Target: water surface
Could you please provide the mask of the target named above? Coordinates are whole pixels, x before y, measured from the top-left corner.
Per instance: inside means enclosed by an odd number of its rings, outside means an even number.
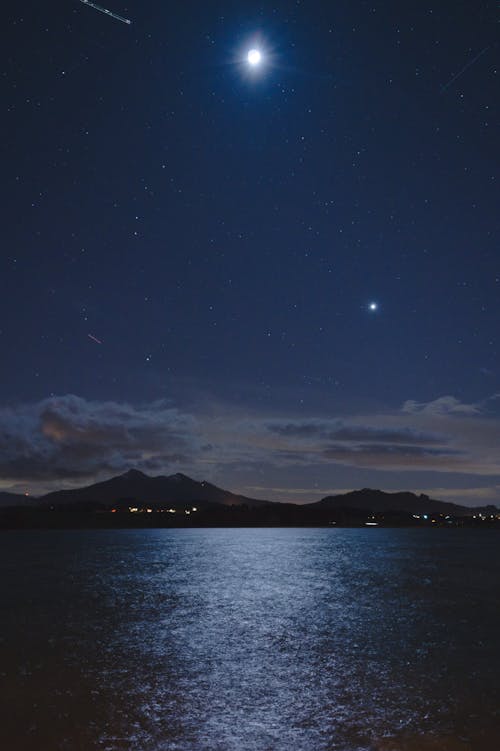
[[[7,532],[1,535],[0,686],[4,718],[0,724],[0,746],[9,750],[218,751],[498,751],[500,732],[500,610],[497,591],[500,576],[500,538],[495,531],[469,530],[312,529],[177,529]]]

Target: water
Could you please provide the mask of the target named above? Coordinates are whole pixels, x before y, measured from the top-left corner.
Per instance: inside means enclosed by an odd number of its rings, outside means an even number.
[[[468,530],[312,529],[179,529],[157,530],[6,532],[0,536],[0,688],[1,696],[0,747],[9,751],[56,750],[213,751],[495,751],[500,747],[500,609],[498,601],[500,538],[494,531]]]

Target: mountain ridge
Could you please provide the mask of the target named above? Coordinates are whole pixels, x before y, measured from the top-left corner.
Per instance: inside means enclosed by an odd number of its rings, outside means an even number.
[[[399,512],[413,514],[438,513],[456,516],[467,516],[480,513],[498,513],[496,506],[469,507],[461,504],[433,499],[423,493],[419,494],[408,491],[388,492],[370,488],[350,491],[343,494],[326,496],[318,501],[302,504],[297,504],[250,498],[218,487],[206,481],[197,481],[182,473],[167,475],[150,476],[139,470],[132,468],[122,474],[90,485],[72,489],[53,491],[37,498],[8,492],[0,492],[0,507],[34,505],[39,508],[58,507],[76,507],[83,504],[92,504],[107,507],[116,506],[120,508],[141,504],[156,507],[168,505],[186,506],[195,504],[199,506],[247,506],[251,508],[267,507],[282,508],[286,506],[315,511],[342,511]]]
[[[412,513],[441,513],[456,516],[464,516],[483,511],[498,511],[495,506],[469,507],[463,505],[431,498],[425,494],[418,494],[408,491],[389,492],[368,488],[364,488],[360,490],[354,490],[344,494],[333,496],[327,496],[319,501],[307,505],[313,508],[327,508],[332,510],[341,509],[365,509],[376,512],[386,512],[390,511]]]
[[[0,491],[0,508],[15,505],[21,506],[22,505],[29,505],[34,499],[33,497],[22,494],[15,493],[3,491]]]
[[[43,505],[64,505],[76,502],[88,502],[106,504],[113,504],[122,502],[147,503],[152,506],[171,504],[207,504],[259,506],[266,505],[268,501],[250,498],[222,489],[205,481],[197,481],[179,472],[169,476],[162,475],[150,476],[136,469],[131,469],[123,474],[91,485],[69,490],[53,491],[39,498],[39,503]]]

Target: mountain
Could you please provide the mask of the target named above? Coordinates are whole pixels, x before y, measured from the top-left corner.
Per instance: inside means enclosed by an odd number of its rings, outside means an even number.
[[[274,512],[294,517],[299,523],[317,521],[329,512],[340,511],[348,516],[351,512],[359,515],[359,511],[378,512],[394,512],[404,514],[442,514],[457,517],[471,516],[475,514],[499,514],[494,506],[470,508],[453,503],[432,499],[423,494],[418,495],[411,492],[398,492],[390,493],[379,490],[366,488],[334,496],[328,496],[316,502],[300,505],[279,503],[255,499],[235,494],[204,481],[198,482],[181,473],[172,475],[151,477],[137,470],[132,469],[123,474],[102,482],[79,488],[52,492],[37,499],[28,499],[24,496],[10,493],[0,493],[0,507],[33,505],[33,500],[38,508],[54,507],[61,509],[67,507],[84,511],[105,507],[127,508],[134,505],[156,508],[179,507],[195,505],[201,508],[209,506],[247,506],[255,511],[260,509],[267,514]]]
[[[207,482],[198,482],[180,473],[169,476],[152,477],[136,470],[130,470],[124,474],[83,488],[53,492],[35,500],[11,493],[0,493],[0,529],[35,528],[108,528],[216,526],[228,527],[251,526],[285,526],[304,527],[333,525],[363,527],[369,524],[392,527],[419,526],[500,526],[500,511],[494,507],[469,508],[453,503],[439,501],[409,492],[390,493],[366,488],[335,496],[329,496],[315,503],[301,504],[272,502],[254,499],[232,493]],[[131,508],[135,511],[176,509],[179,513],[103,513],[117,510],[127,512]],[[199,514],[188,513],[191,506],[197,506]]]
[[[28,497],[23,494],[19,494],[1,491],[0,494],[0,507],[22,506],[30,504],[34,501],[32,497]]]
[[[228,506],[245,504],[254,507],[268,504],[268,502],[237,495],[204,481],[198,482],[180,473],[169,476],[161,476],[151,477],[137,470],[132,469],[123,474],[105,481],[81,488],[52,492],[40,498],[39,502],[45,506],[65,506],[69,504],[97,504],[112,505],[147,504],[153,507],[169,505],[200,505],[217,503]]]
[[[417,495],[410,492],[400,492],[390,493],[378,490],[366,488],[335,496],[328,496],[315,503],[307,504],[309,508],[340,509],[364,509],[376,512],[398,511],[414,514],[437,513],[455,516],[466,516],[486,510],[489,514],[495,511],[494,507],[476,508],[470,508],[453,503],[434,500],[423,494]]]

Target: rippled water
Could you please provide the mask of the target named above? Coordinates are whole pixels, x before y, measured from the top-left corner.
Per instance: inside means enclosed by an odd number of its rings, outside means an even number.
[[[156,530],[8,532],[1,535],[0,691],[1,695],[0,747],[11,751],[72,749],[200,751],[427,751],[496,751],[500,746],[500,537],[494,531],[456,530],[321,529],[182,529]]]

